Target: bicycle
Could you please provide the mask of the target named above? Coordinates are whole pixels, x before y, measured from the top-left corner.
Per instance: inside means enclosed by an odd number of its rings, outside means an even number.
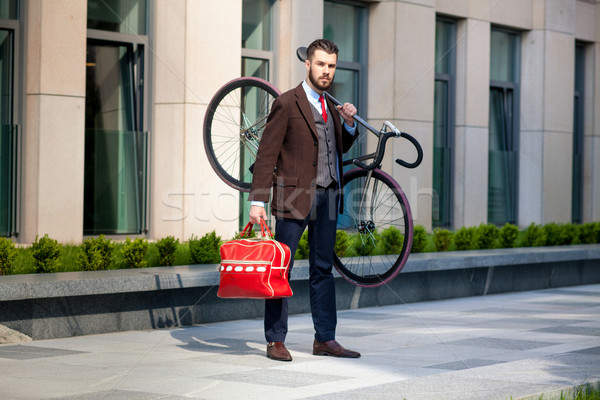
[[[413,224],[411,210],[406,196],[398,183],[380,168],[385,152],[386,143],[389,139],[402,137],[412,143],[417,151],[417,158],[412,164],[400,159],[394,160],[400,165],[407,168],[415,168],[422,162],[423,152],[417,140],[409,134],[399,131],[391,122],[385,121],[381,130],[377,130],[356,114],[354,120],[378,137],[377,148],[375,152],[343,161],[344,166],[353,164],[358,167],[344,173],[343,204],[343,214],[339,215],[334,261],[334,266],[343,278],[355,285],[362,287],[376,287],[386,284],[400,273],[409,256],[413,238]],[[219,89],[209,104],[204,123],[204,143],[209,162],[219,177],[228,185],[242,192],[249,192],[251,183],[251,169],[272,103],[281,92],[263,78],[245,77],[232,80]],[[297,55],[300,60],[306,59],[306,48],[298,48]],[[327,99],[338,105],[342,104],[326,91]]]

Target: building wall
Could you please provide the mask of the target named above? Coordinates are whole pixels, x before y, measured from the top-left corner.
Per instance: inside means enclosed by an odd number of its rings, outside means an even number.
[[[368,8],[368,108],[358,112],[377,128],[386,119],[418,138],[426,154],[420,167],[411,171],[395,164],[395,158],[415,159],[409,144],[397,139],[383,162],[383,169],[392,173],[407,193],[416,223],[431,228],[434,73],[435,15],[444,15],[457,19],[456,66],[456,117],[454,152],[454,228],[487,222],[490,28],[496,25],[521,31],[521,48],[518,224],[571,221],[571,200],[574,52],[575,39],[587,42],[585,118],[584,221],[600,220],[600,86],[600,2],[579,0],[403,0],[363,2]],[[242,2],[238,0],[206,1],[184,1],[154,0],[149,36],[150,63],[147,83],[151,96],[148,110],[150,146],[147,238],[156,239],[170,235],[186,240],[193,234],[200,236],[214,229],[227,238],[238,229],[238,193],[222,182],[210,168],[202,144],[202,126],[207,104],[221,85],[240,76]],[[82,242],[86,34],[87,0],[23,0],[24,92],[19,200],[19,242],[29,243],[46,233],[62,242]],[[277,0],[273,82],[283,91],[296,86],[305,75],[305,67],[295,58],[295,49],[321,36],[323,29],[323,0]]]

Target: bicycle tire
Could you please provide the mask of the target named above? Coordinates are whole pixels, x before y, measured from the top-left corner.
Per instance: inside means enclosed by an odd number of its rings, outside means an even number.
[[[357,168],[344,174],[344,213],[338,216],[338,229],[334,259],[334,266],[343,278],[355,285],[362,287],[377,287],[385,284],[397,276],[403,268],[410,253],[413,237],[413,224],[411,210],[405,194],[395,180],[382,170],[376,169],[372,172]],[[366,190],[367,178],[371,172],[371,177]]]
[[[254,77],[243,77],[232,80],[219,89],[210,101],[205,117],[203,134],[204,146],[210,165],[219,177],[228,185],[242,192],[249,192],[251,184],[251,173],[248,168],[254,163],[258,146],[274,99],[280,95],[280,91],[268,81]]]

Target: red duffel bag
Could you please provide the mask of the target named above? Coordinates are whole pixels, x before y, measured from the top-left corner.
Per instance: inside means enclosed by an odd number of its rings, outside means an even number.
[[[244,238],[251,230],[252,224],[248,224],[240,234],[241,238],[224,243],[220,249],[221,262],[220,267],[220,281],[217,296],[223,298],[271,299],[289,297],[293,294],[288,281],[289,267],[291,256],[289,247],[272,239],[272,235],[265,222],[261,220],[262,237],[254,239]]]

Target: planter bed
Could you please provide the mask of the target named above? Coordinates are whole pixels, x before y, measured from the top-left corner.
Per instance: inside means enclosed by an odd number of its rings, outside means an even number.
[[[191,265],[185,266],[87,272],[0,276],[0,323],[35,339],[44,339],[130,330],[152,329],[219,321],[262,317],[264,301],[219,299],[216,295],[219,277],[216,265]],[[373,289],[363,289],[350,284],[336,275],[338,309],[345,309],[405,303],[578,285],[600,283],[600,245],[573,245],[567,246],[412,254],[400,275],[387,285]],[[305,313],[310,311],[308,296],[308,261],[299,259],[295,264],[291,279],[294,296],[290,301],[290,313]]]

